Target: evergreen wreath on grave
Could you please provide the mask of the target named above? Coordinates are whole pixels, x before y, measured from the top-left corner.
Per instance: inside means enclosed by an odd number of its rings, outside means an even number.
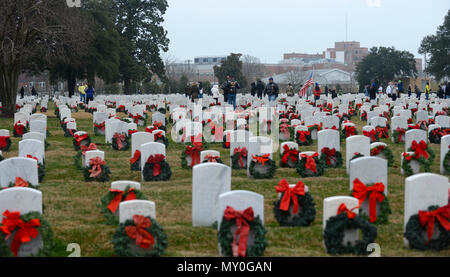
[[[60,107],[56,106],[54,112],[55,115],[58,119],[60,117],[59,108]]]
[[[218,240],[221,250],[221,254],[224,256],[233,257],[261,257],[264,253],[264,251],[268,243],[266,237],[267,232],[258,214],[255,218],[252,206],[243,211],[237,211],[232,208],[233,207],[227,206],[219,228],[218,236]],[[248,246],[248,237],[251,232],[253,233],[254,237],[253,245]],[[234,234],[232,232],[232,226],[238,226]]]
[[[323,164],[325,168],[341,168],[343,165],[343,161],[342,154],[339,150],[337,152],[335,148],[331,149],[327,147],[323,147],[321,151],[320,160],[322,164]]]
[[[77,131],[78,130],[68,129],[66,128],[64,132],[64,137],[73,137],[74,135]]]
[[[385,139],[389,138],[389,131],[388,131],[389,129],[387,124],[385,127],[376,126],[375,129],[377,134],[380,139],[385,138]]]
[[[0,151],[3,151],[8,152],[10,148],[11,144],[11,141],[10,136],[0,136]]]
[[[102,197],[99,206],[102,212],[106,219],[106,224],[111,225],[119,225],[119,219],[117,213],[116,213],[121,202],[132,200],[147,200],[144,194],[139,190],[127,186],[124,191],[120,190],[109,189],[108,193]]]
[[[8,188],[17,187],[25,187],[39,190],[39,186],[36,186],[25,180],[20,177],[16,177],[14,183],[12,182],[9,183],[7,188]],[[6,187],[2,188],[0,188],[0,190],[5,189],[6,189]]]
[[[130,160],[130,167],[131,171],[141,171],[141,152],[138,150],[137,149],[133,155],[133,156]]]
[[[314,124],[306,127],[308,128],[308,129],[311,134],[315,129],[317,132],[321,130],[321,128],[319,124]]]
[[[392,214],[392,210],[391,210],[388,197],[384,194],[385,186],[383,183],[368,184],[366,185],[357,178],[353,181],[353,189],[350,195],[358,199],[359,199],[359,207],[367,198],[369,202],[369,216],[361,213],[362,209],[360,209],[360,216],[366,217],[369,222],[376,224],[385,224],[389,223],[389,215]],[[377,214],[377,202],[380,203],[380,212],[381,213]]]
[[[450,174],[450,151],[447,151],[447,152],[444,158],[443,163],[443,167],[445,171],[446,174]]]
[[[133,122],[137,124],[139,126],[146,126],[147,124],[147,120],[145,112],[143,117],[139,114],[138,114],[135,116],[130,114],[130,116],[133,120]],[[141,124],[139,124],[139,120],[140,122],[142,119],[143,123]]]
[[[188,163],[187,162],[186,157],[189,156],[191,157],[191,168],[195,165],[200,163],[200,152],[204,150],[204,146],[203,143],[198,142],[194,142],[194,143],[191,142],[186,144],[185,149],[182,151],[181,156],[181,167],[185,169],[189,169]]]
[[[404,158],[402,164],[402,168],[404,172],[405,176],[410,176],[414,174],[411,166],[410,163],[414,160],[418,162],[422,171],[425,172],[430,172],[430,168],[432,163],[431,160],[427,159],[423,157],[418,158],[417,159],[415,155],[410,155],[404,151],[403,156]]]
[[[379,142],[380,139],[378,134],[377,133],[375,129],[370,130],[372,131],[363,131],[363,135],[370,138],[370,142],[372,143],[377,142]]]
[[[97,157],[90,160],[88,166],[84,168],[84,177],[86,182],[93,181],[102,182],[109,181],[110,177],[110,173],[111,173],[109,168],[106,164],[106,162],[99,157]]]
[[[152,126],[150,127],[152,128],[146,127],[146,132],[150,132],[151,133],[156,130],[163,130],[165,133],[167,130],[166,126],[163,125],[162,122],[154,122]]]
[[[407,150],[410,152],[414,152],[414,156],[419,159],[419,158],[423,157],[431,162],[430,163],[430,164],[434,161],[435,157],[435,153],[433,152],[431,148],[426,142],[422,140],[418,144],[417,141],[413,141],[410,148]]]
[[[350,160],[351,161],[358,158],[363,157],[365,156],[358,152],[355,152],[354,155]]]
[[[377,233],[377,229],[376,225],[372,224],[365,218],[356,214],[348,209],[345,204],[341,204],[339,208],[336,216],[331,217],[327,220],[324,232],[324,242],[328,253],[333,255],[340,254],[350,254],[363,255],[367,253],[367,245],[376,241]],[[357,240],[353,246],[349,243],[346,245],[343,244],[345,231],[349,229],[357,229],[361,230],[363,236],[362,240]]]
[[[291,140],[293,137],[293,130],[289,124],[290,123],[281,123],[279,127],[280,134],[281,133],[282,133],[288,138],[283,138],[283,140]]]
[[[209,163],[214,162],[218,163],[223,164],[223,162],[220,157],[221,156],[214,156],[209,154],[204,157],[205,160],[201,162],[204,163]]]
[[[280,167],[285,168],[295,168],[298,161],[298,155],[299,153],[297,149],[293,148],[289,148],[287,144],[286,143],[283,147],[283,152],[281,153],[280,151]],[[289,161],[291,161],[293,162],[293,166],[289,165]]]
[[[223,138],[222,147],[226,149],[229,149],[230,145],[230,133],[228,133],[224,135]]]
[[[169,142],[168,138],[161,133],[162,132],[158,132],[154,134],[154,142],[159,142],[164,144],[166,148],[168,147],[169,143]]]
[[[168,245],[167,236],[161,225],[158,224],[156,220],[150,217],[146,217],[139,215],[134,215],[132,220],[128,220],[120,224],[112,238],[112,242],[114,246],[114,251],[117,256],[122,257],[159,257],[163,255]],[[131,249],[131,244],[136,244],[141,251],[135,252]]]
[[[448,249],[450,245],[450,204],[442,207],[436,206],[430,206],[427,211],[420,211],[409,218],[405,230],[404,237],[408,240],[410,248],[421,250],[429,250],[438,251]],[[436,227],[439,231],[439,236],[433,239],[433,234]],[[425,239],[423,235],[424,231],[427,235]]]
[[[355,125],[345,125],[341,132],[342,134],[342,139],[344,139],[353,136],[358,135],[358,132]]]
[[[274,202],[274,215],[280,226],[309,226],[315,219],[316,213],[315,204],[310,192],[305,192],[305,185],[300,180],[294,188],[290,188],[288,182],[284,178],[275,188],[278,193],[282,193],[280,198]],[[289,210],[292,205],[292,215]]]
[[[430,143],[439,144],[440,144],[441,140],[441,137],[447,135],[447,130],[443,130],[440,128],[435,128],[429,132],[429,139]]]
[[[47,112],[47,109],[45,107],[41,107],[40,112],[43,113]]]
[[[394,162],[394,158],[393,154],[391,150],[388,146],[380,145],[375,147],[370,150],[370,155],[373,156],[379,156],[380,154],[384,154],[385,157],[388,162],[388,167],[390,167],[392,166]]]
[[[105,122],[100,123],[102,124],[96,124],[94,121],[94,134],[97,136],[104,136],[105,128]],[[101,133],[102,132],[104,133]]]
[[[165,156],[161,154],[158,154],[154,155],[150,155],[144,167],[143,172],[144,181],[164,181],[169,180],[172,174],[172,172],[170,166],[166,160],[165,161]]]
[[[81,170],[82,168],[82,160],[81,162],[82,156],[84,156],[86,151],[90,151],[97,150],[97,146],[93,143],[89,143],[91,144],[88,146],[81,146],[80,149],[73,158],[74,162],[76,168]]]
[[[126,110],[124,105],[120,105],[116,108],[116,112],[119,112],[126,113]]]
[[[165,115],[166,113],[166,109],[161,107],[161,108],[158,109],[158,113],[159,111],[160,113]]]
[[[275,174],[276,170],[276,162],[273,160],[269,158],[270,154],[252,156],[252,160],[249,167],[249,172],[252,177],[256,179],[268,179],[272,178]],[[258,164],[262,164],[263,167],[267,167],[268,169],[266,173],[262,173],[258,172],[255,168]]]
[[[405,136],[406,130],[402,128],[397,128],[397,129],[393,131],[394,143],[399,143],[404,142],[405,138]]]
[[[28,127],[27,129],[26,124],[22,124],[19,120],[14,126],[13,131],[13,136],[16,137],[22,137],[23,135],[24,134],[28,132]]]
[[[78,135],[74,135],[73,139],[73,143],[75,151],[79,151],[80,150],[82,145],[90,145],[91,141],[91,140],[88,134],[87,133],[80,136]]]
[[[130,145],[129,138],[130,137],[125,134],[121,133],[115,133],[112,139],[112,148],[115,150],[122,151],[126,151],[129,149]]]
[[[313,177],[322,176],[324,172],[325,166],[319,158],[319,154],[317,152],[312,155],[302,154],[300,155],[301,159],[298,160],[296,168],[297,173],[302,177]]]
[[[234,153],[231,157],[232,170],[233,169],[246,169],[247,167],[248,151],[245,146],[241,148],[239,147],[234,149]]]
[[[299,146],[308,146],[313,144],[312,136],[311,135],[311,131],[302,131],[298,130],[295,134],[295,138],[296,142]]]
[[[361,115],[361,121],[367,121],[367,113],[368,112],[364,111],[363,112]]]
[[[20,212],[10,211],[6,210],[3,214],[3,218],[0,227],[0,257],[9,256],[17,256],[18,252],[23,241],[35,239],[40,234],[43,244],[43,248],[39,250],[35,256],[40,257],[48,257],[52,256],[54,246],[53,235],[50,225],[39,212],[32,212],[24,214],[20,214]],[[6,244],[6,239],[13,234],[14,232],[13,240],[10,247]]]

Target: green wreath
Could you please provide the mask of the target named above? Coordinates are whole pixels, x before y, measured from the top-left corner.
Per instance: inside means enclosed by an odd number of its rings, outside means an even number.
[[[247,167],[247,158],[249,157],[243,157],[243,159],[244,167],[241,167],[240,164],[240,157],[239,153],[238,153],[231,156],[231,161],[232,169],[236,169],[237,170],[242,169],[246,169]]]
[[[418,162],[420,166],[420,169],[424,172],[430,172],[431,165],[432,163],[429,159],[425,159],[424,157],[417,159],[412,156],[410,161],[409,159],[409,162],[405,157],[403,160],[402,164],[402,168],[404,172],[405,176],[410,176],[414,174],[413,171],[413,170],[410,164],[412,160],[414,160]]]
[[[39,250],[36,255],[30,255],[30,257],[48,257],[52,256],[54,246],[53,235],[53,231],[52,231],[49,223],[43,217],[39,212],[31,212],[19,216],[21,220],[22,219],[25,223],[33,219],[39,219],[40,223],[40,226],[35,228],[39,233],[43,242],[43,248]],[[4,233],[0,231],[0,257],[9,257],[14,256],[10,249],[6,242]]]
[[[108,193],[101,198],[100,204],[99,206],[102,212],[106,219],[106,224],[109,225],[118,225],[119,223],[119,218],[117,214],[113,214],[108,208],[108,206],[115,197],[117,195],[109,190]],[[136,200],[147,200],[147,199],[143,193],[139,190],[136,189],[133,191],[136,197]],[[121,202],[125,200],[128,195],[128,193],[123,193],[122,199]],[[131,186],[127,186],[124,191],[124,192],[128,192]]]
[[[58,119],[60,117],[59,108],[60,107],[55,107],[54,113]]]
[[[296,195],[299,204],[299,208],[298,213],[292,216],[289,210],[287,211],[281,210],[280,207],[281,201],[285,193],[282,193],[281,197],[276,201],[274,203],[274,209],[273,209],[275,217],[280,226],[294,226],[292,227],[301,226],[309,226],[315,219],[316,213],[315,204],[311,194],[307,191],[304,195]],[[291,202],[290,207],[293,205]]]
[[[343,165],[343,159],[342,155],[340,151],[336,151],[336,153],[334,157],[335,161],[332,160],[330,165],[329,166],[326,162],[327,160],[327,156],[325,153],[321,153],[320,157],[319,158],[325,169],[326,168],[341,168]]]
[[[117,256],[122,257],[158,257],[163,255],[168,245],[167,236],[164,231],[161,225],[159,225],[155,219],[148,217],[151,221],[151,227],[144,229],[147,231],[155,238],[155,243],[152,250],[138,253],[131,251],[130,246],[137,243],[133,240],[126,234],[125,227],[130,226],[135,226],[133,220],[128,220],[120,224],[112,238],[112,242],[114,246],[114,251]]]
[[[79,151],[81,149],[79,145],[77,145],[77,142],[74,136],[73,138],[73,143],[75,151]],[[91,141],[91,139],[89,135],[86,139],[81,141],[80,144],[81,146],[82,144],[83,143],[81,142],[86,141],[86,145],[85,143],[86,146],[90,145]]]
[[[104,182],[109,181],[110,177],[111,176],[109,176],[111,172],[108,166],[104,165],[101,165],[101,169],[102,171],[100,175],[94,178],[90,177],[90,174],[92,174],[88,171],[92,169],[92,166],[85,167],[84,170],[84,177],[86,182],[95,181],[100,182]]]
[[[100,131],[100,128],[98,128],[94,126],[94,135],[97,136],[105,136],[104,130],[102,134]]]
[[[315,173],[310,170],[308,170],[305,168],[306,162],[307,159],[299,159],[297,163],[296,170],[298,174],[303,177],[313,177],[322,176],[324,173],[324,169],[325,167],[321,159],[318,158],[320,157],[314,157],[314,159],[316,163],[316,170],[317,172]]]
[[[166,113],[166,109],[164,108],[160,108],[159,107],[158,112],[160,112],[160,113],[165,115]]]
[[[3,151],[8,152],[10,148],[11,144],[11,140],[8,136],[8,138],[6,138],[6,146],[5,146],[2,148],[0,148],[0,151]]]
[[[374,242],[377,236],[377,229],[376,225],[372,224],[365,218],[359,215],[358,215],[353,219],[349,219],[346,213],[340,213],[340,214],[329,218],[326,223],[326,226],[324,232],[324,241],[328,253],[333,255],[340,254],[350,254],[363,255],[367,253],[367,245]],[[347,229],[360,229],[364,239],[355,241],[354,247],[349,243],[346,245],[343,244],[344,234]]]
[[[439,144],[441,143],[441,139],[442,135],[438,133],[439,134],[435,135],[434,136],[433,131],[437,129],[437,130],[441,130],[441,128],[436,128],[429,132],[429,139],[430,143]]]
[[[21,137],[24,135],[19,135],[16,130],[16,128],[13,128],[13,136],[16,137]],[[28,129],[26,125],[24,125],[23,134],[27,133],[28,131]]]
[[[388,224],[389,222],[389,215],[393,213],[390,207],[390,203],[388,198],[383,192],[384,199],[380,204],[380,209],[378,214],[377,212],[376,220],[373,224]],[[359,212],[359,216],[363,217],[367,220],[369,221],[370,217],[364,213],[362,213],[362,209],[359,209],[360,213]],[[368,192],[366,200],[367,199],[369,199],[370,195],[373,192]],[[353,189],[350,194],[353,198]],[[368,184],[367,187],[369,187],[373,185],[374,184]]]
[[[419,219],[419,215],[415,214],[410,217],[407,223],[405,228],[404,237],[408,240],[410,248],[421,250],[429,250],[438,251],[446,249],[450,246],[450,231],[448,231],[441,225],[439,221],[435,219],[435,228],[437,227],[440,233],[440,237],[436,239],[432,239],[427,243],[428,240],[423,238],[423,233],[426,232],[426,227],[421,227]],[[432,211],[438,209],[438,206],[430,206],[427,211]]]
[[[36,186],[27,181],[26,181],[28,184],[28,188],[39,190],[40,190],[39,187],[40,186]],[[15,183],[11,182],[7,185],[9,186],[7,187],[0,188],[0,190],[4,190],[3,189],[15,187]]]
[[[216,161],[217,163],[224,164],[222,160],[220,159],[222,158],[217,158]],[[209,163],[207,162],[209,161],[205,160],[200,163]]]
[[[127,151],[129,149],[130,145],[129,136],[126,136],[125,134],[125,142],[124,140],[122,149],[119,149],[117,141],[117,138],[112,137],[112,147],[114,150],[121,151]]]
[[[130,163],[130,167],[131,171],[141,171],[141,158],[140,158],[134,163]]]
[[[45,176],[45,161],[42,162],[44,163],[38,163],[38,176],[39,182],[42,182]]]
[[[166,136],[162,136],[162,137],[157,139],[155,142],[159,142],[164,144],[166,148],[168,147],[169,143],[169,141],[167,137]],[[162,143],[161,141],[162,139]]]
[[[399,143],[398,141],[400,134],[397,130],[394,130],[393,133],[394,143],[398,144]],[[405,134],[402,136],[403,140],[402,142],[404,142],[405,136]]]
[[[388,167],[391,167],[393,165],[394,161],[394,157],[392,151],[389,147],[386,146],[382,151],[381,149],[379,154],[384,154],[385,157],[388,163]],[[372,154],[371,152],[371,156],[373,156]],[[372,148],[371,151],[372,153]],[[378,148],[377,146],[376,148]],[[376,156],[378,156],[377,154]]]
[[[222,146],[224,149],[228,149],[230,148],[230,144],[232,143],[226,141],[226,135],[223,136]],[[227,145],[228,142],[228,147]]]
[[[246,257],[261,257],[264,253],[265,248],[268,244],[266,237],[267,230],[265,229],[259,216],[259,215],[254,218],[254,220],[248,223],[250,227],[250,231],[253,231],[254,235],[254,244],[246,249]],[[236,219],[227,220],[223,217],[221,222],[220,227],[218,234],[218,241],[220,245],[221,250],[221,254],[228,257],[233,256],[232,245],[234,238],[233,239],[232,227],[236,225]]]
[[[345,126],[341,131],[341,139],[346,139],[347,137]],[[358,129],[357,131],[356,126],[354,126],[355,128],[355,135],[358,135]]]
[[[305,140],[303,143],[300,139],[300,135],[297,131],[295,134],[295,138],[296,142],[299,146],[308,146],[313,144],[312,136],[311,135],[311,131],[309,131],[310,133],[309,135],[305,135]]]
[[[276,170],[276,163],[274,160],[270,159],[264,163],[270,166],[268,172],[264,174],[262,173],[256,172],[255,167],[257,163],[253,160],[251,162],[249,167],[249,171],[251,176],[256,179],[270,179],[274,177]]]
[[[430,165],[431,165],[435,158],[435,154],[433,150],[432,150],[428,144],[427,145],[426,151],[429,155],[429,157],[430,158],[426,159],[430,161]],[[411,148],[411,146],[408,150],[408,152],[414,152]],[[421,158],[423,158],[422,156]]]
[[[181,167],[185,169],[189,169],[192,167],[189,167],[186,158],[187,156],[186,152],[186,148],[182,151],[181,155],[180,160],[181,158]],[[192,147],[193,145],[193,143],[187,143],[185,147],[188,146]],[[203,150],[207,149],[207,147],[203,144],[202,146]],[[200,156],[200,153],[199,154]]]
[[[166,181],[170,179],[172,174],[172,172],[169,164],[165,160],[160,162],[161,173],[157,176],[153,176],[153,172],[154,164],[148,163],[146,163],[144,167],[143,172],[144,181]]]
[[[356,153],[356,155],[351,158],[350,161],[354,160],[358,158],[365,157],[365,156],[360,153]]]
[[[445,156],[443,162],[443,167],[445,171],[446,174],[450,174],[450,151],[448,151]]]

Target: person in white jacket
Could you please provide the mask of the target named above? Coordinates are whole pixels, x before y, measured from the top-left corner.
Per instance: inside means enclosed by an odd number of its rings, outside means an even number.
[[[216,102],[216,106],[218,104],[219,92],[219,87],[218,85],[214,85],[211,90],[212,96],[213,94],[213,100],[214,98]]]

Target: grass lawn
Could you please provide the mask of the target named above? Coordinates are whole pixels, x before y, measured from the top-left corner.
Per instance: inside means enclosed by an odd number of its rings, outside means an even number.
[[[49,102],[48,121],[48,129],[51,134],[47,139],[50,145],[45,154],[46,162],[46,175],[41,185],[45,210],[45,217],[51,224],[57,246],[54,256],[69,256],[66,247],[69,243],[78,243],[81,247],[81,256],[110,257],[114,255],[111,239],[116,228],[105,224],[105,219],[97,206],[102,196],[107,193],[110,183],[85,182],[81,171],[75,167],[73,158],[76,153],[73,147],[72,138],[66,138],[54,113],[54,104]],[[78,130],[87,131],[100,150],[105,151],[105,159],[111,170],[111,181],[130,180],[141,182],[143,194],[156,203],[157,219],[167,234],[169,244],[165,256],[218,256],[217,230],[210,227],[192,227],[191,219],[192,185],[191,170],[182,169],[180,165],[180,156],[183,146],[170,141],[167,151],[167,158],[173,173],[171,180],[164,182],[142,182],[140,172],[130,171],[129,161],[131,150],[125,152],[115,151],[105,143],[104,137],[95,137],[93,131],[92,114],[80,111],[71,115],[77,122]],[[277,168],[275,179],[270,180],[255,180],[247,178],[246,170],[232,171],[232,190],[250,190],[263,195],[265,203],[265,226],[267,230],[268,245],[264,256],[328,256],[323,246],[322,227],[323,199],[330,196],[349,195],[349,177],[345,172],[345,163],[342,169],[327,169],[323,177],[305,178],[301,180],[309,187],[315,201],[317,213],[315,221],[308,227],[279,227],[273,213],[273,203],[277,197],[274,187],[284,177],[290,183],[296,183],[300,178],[295,169]],[[376,242],[381,246],[381,256],[450,256],[450,249],[439,252],[423,252],[406,249],[403,244],[404,178],[400,173],[400,157],[405,144],[392,144],[391,139],[383,141],[389,144],[394,155],[395,161],[394,166],[389,169],[389,199],[393,212],[388,225],[378,226],[378,236]],[[219,145],[210,144],[208,149],[220,151],[222,160],[229,165],[229,149],[224,149]],[[19,138],[12,138],[11,151],[2,153],[5,158],[17,156]],[[430,171],[439,174],[439,145],[430,145],[437,156]],[[0,118],[0,129],[9,129],[12,137],[13,119]],[[355,116],[353,119],[360,135],[365,124]],[[317,140],[313,146],[301,147],[301,151],[317,150]],[[345,162],[345,142],[342,140],[341,150]],[[279,164],[279,154],[274,154],[277,164]],[[139,127],[139,131],[144,131],[146,127]],[[170,137],[170,126],[167,135]]]

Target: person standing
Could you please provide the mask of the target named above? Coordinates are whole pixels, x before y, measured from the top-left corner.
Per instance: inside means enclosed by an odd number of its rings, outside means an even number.
[[[218,85],[214,85],[211,90],[212,95],[214,100],[215,100],[216,105],[218,105],[219,92],[219,88]]]
[[[203,98],[203,85],[201,81],[198,82],[199,92],[199,98]]]
[[[336,88],[334,86],[330,91],[332,98],[333,99],[337,98],[338,95],[337,94]]]
[[[252,97],[254,97],[256,93],[256,83],[254,82],[251,83],[251,88],[250,92]]]
[[[279,89],[278,85],[274,82],[272,77],[269,78],[269,83],[266,87],[265,92],[269,97],[269,101],[275,101],[278,96]]]
[[[36,96],[37,94],[35,89],[33,85],[32,87],[32,91],[31,92],[32,96]]]
[[[286,89],[286,92],[287,96],[292,97],[294,96],[294,89],[291,83],[289,83]]]
[[[231,83],[231,84],[228,96],[228,104],[233,105],[234,111],[236,108],[236,101],[237,89],[240,89],[240,85],[235,81],[233,80]]]
[[[404,89],[403,84],[401,80],[398,81],[398,87],[399,97],[400,99],[400,93],[401,95],[404,91]]]
[[[392,100],[395,101],[397,99],[399,91],[396,83],[395,83],[392,89]]]
[[[393,83],[389,82],[386,88],[386,94],[387,94],[389,98],[392,98],[392,84]]]
[[[412,89],[410,84],[408,87],[408,97],[410,98],[412,94]]]
[[[78,89],[80,96],[80,101],[84,103],[86,103],[86,93],[85,91],[87,87],[86,84],[83,84],[79,86]]]
[[[227,102],[228,102],[228,97],[231,87],[231,78],[228,74],[226,77],[226,81],[222,84],[221,88],[224,92],[224,101]]]
[[[365,85],[364,90],[364,94],[367,98],[369,95],[368,85]]]
[[[429,95],[431,90],[430,89],[429,82],[427,81],[425,88],[425,94],[426,100],[429,100]]]
[[[445,90],[445,98],[448,99],[450,98],[450,85],[447,81],[446,83]]]
[[[320,100],[321,90],[321,89],[318,82],[316,82],[313,90],[315,105],[317,102],[317,100]]]
[[[444,85],[439,85],[439,88],[437,94],[438,98],[443,99],[444,97],[444,91],[442,87]]]
[[[329,89],[327,84],[325,87],[325,96],[328,97]]]
[[[265,89],[265,87],[261,80],[259,79],[257,80],[256,89],[257,97],[260,99],[262,99],[263,93]]]
[[[24,97],[24,87],[22,86],[20,91],[21,99],[25,98]]]
[[[421,94],[420,90],[416,84],[414,90],[415,91],[416,97],[419,101],[420,99]]]
[[[197,82],[193,82],[190,87],[190,94],[191,102],[193,103],[197,103],[199,96],[200,92],[199,87]]]
[[[375,100],[376,98],[376,93],[377,91],[375,82],[374,84],[373,82],[369,89],[369,96],[371,100]]]
[[[95,90],[94,89],[92,85],[88,85],[87,89],[85,90],[86,96],[86,104],[89,104],[89,101],[93,101],[94,99]]]

